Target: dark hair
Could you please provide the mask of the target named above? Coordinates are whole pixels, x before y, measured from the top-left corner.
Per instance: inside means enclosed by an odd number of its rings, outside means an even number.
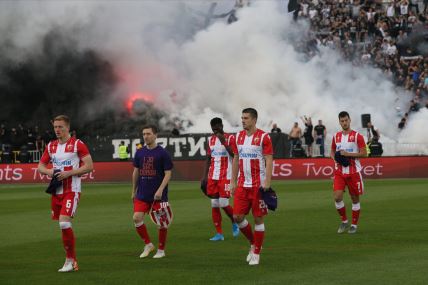
[[[221,124],[222,126],[222,119],[217,117],[213,118],[210,122],[210,125],[213,126]]]
[[[343,111],[339,113],[338,117],[339,119],[342,118],[346,117],[350,118],[350,116],[348,112],[344,111]]]
[[[147,125],[143,126],[142,130],[147,129],[151,129],[154,134],[157,134],[158,132],[158,128],[154,125]]]
[[[246,113],[250,114],[252,118],[256,118],[257,120],[258,116],[257,111],[253,108],[246,108],[242,110],[242,113]]]

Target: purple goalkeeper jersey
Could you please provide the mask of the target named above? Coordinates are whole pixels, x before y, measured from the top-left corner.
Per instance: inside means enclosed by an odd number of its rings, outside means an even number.
[[[133,163],[134,167],[139,169],[138,187],[136,195],[136,199],[148,202],[153,202],[155,193],[161,184],[165,175],[165,171],[173,169],[173,164],[169,153],[162,147],[159,145],[153,149],[148,149],[146,146],[136,151]],[[162,201],[168,201],[168,184],[163,191]]]

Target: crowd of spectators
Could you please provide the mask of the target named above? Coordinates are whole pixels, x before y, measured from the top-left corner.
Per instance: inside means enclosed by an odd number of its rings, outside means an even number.
[[[21,156],[21,160],[28,162],[27,160],[31,160],[31,155],[29,155],[29,151],[37,151],[42,154],[46,145],[50,140],[54,138],[54,134],[49,130],[41,131],[38,126],[27,128],[20,124],[15,125],[17,126],[7,126],[7,122],[0,124],[0,147],[1,161],[4,162],[19,160],[19,158],[14,155],[14,151]]]
[[[317,55],[320,46],[326,46],[339,51],[343,58],[350,61],[355,66],[371,65],[379,69],[399,88],[403,88],[413,95],[405,111],[397,107],[397,112],[401,119],[398,125],[400,129],[404,128],[410,113],[415,112],[424,107],[428,108],[428,48],[427,44],[428,28],[428,0],[313,0],[299,0],[297,4],[297,9],[294,14],[297,21],[304,18],[310,22],[311,30],[310,36],[305,43],[299,46],[309,57]]]

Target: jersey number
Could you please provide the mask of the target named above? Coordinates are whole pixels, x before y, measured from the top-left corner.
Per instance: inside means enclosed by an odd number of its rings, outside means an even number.
[[[66,208],[71,208],[71,200],[67,200],[66,203]]]

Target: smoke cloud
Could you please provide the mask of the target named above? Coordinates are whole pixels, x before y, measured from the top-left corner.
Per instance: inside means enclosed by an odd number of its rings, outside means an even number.
[[[405,131],[400,133],[397,128],[399,118],[396,109],[407,110],[411,95],[399,90],[378,70],[370,67],[358,68],[347,62],[342,61],[336,51],[322,48],[318,56],[308,60],[294,49],[293,43],[308,32],[305,25],[296,26],[289,15],[282,13],[277,1],[256,1],[250,6],[239,10],[237,14],[239,20],[229,26],[223,18],[205,27],[205,16],[211,3],[207,1],[114,1],[4,2],[0,4],[0,45],[2,54],[1,65],[5,62],[19,62],[26,58],[35,58],[41,52],[45,35],[60,27],[62,32],[74,42],[76,51],[93,50],[110,63],[118,80],[112,90],[104,90],[110,99],[100,97],[88,105],[101,107],[105,104],[114,109],[118,102],[132,92],[143,92],[153,98],[152,107],[161,111],[164,117],[161,121],[166,126],[171,117],[192,123],[185,125],[187,132],[209,132],[209,119],[215,115],[225,118],[227,131],[239,131],[241,110],[246,107],[255,107],[259,113],[258,127],[269,130],[273,121],[287,133],[295,120],[300,122],[299,116],[311,116],[315,125],[320,118],[327,127],[329,135],[339,129],[337,114],[346,109],[351,115],[354,129],[361,130],[360,114],[370,113],[374,124],[381,132],[383,141],[397,141],[411,143],[428,143],[428,134],[419,132],[422,123],[428,119],[425,111],[412,116]],[[226,12],[233,8],[234,1],[217,1],[216,15]]]

